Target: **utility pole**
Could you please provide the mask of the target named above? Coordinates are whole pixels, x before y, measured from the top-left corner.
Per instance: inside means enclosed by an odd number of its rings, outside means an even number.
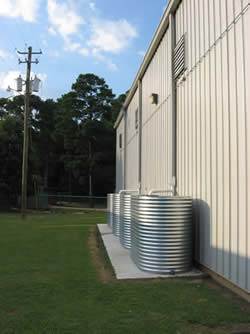
[[[29,134],[28,127],[29,113],[30,91],[30,80],[31,64],[33,63],[38,64],[38,58],[34,61],[32,61],[32,55],[35,54],[42,54],[42,52],[32,52],[32,47],[28,47],[28,52],[23,52],[17,51],[18,54],[24,55],[28,55],[28,58],[25,58],[24,62],[19,59],[19,64],[24,63],[28,64],[27,65],[26,77],[25,86],[25,95],[24,118],[24,127],[23,150],[22,173],[22,181],[21,204],[21,209],[22,219],[25,219],[26,212],[27,206],[27,186],[28,164],[28,148],[29,144],[28,139],[29,139],[28,132]]]

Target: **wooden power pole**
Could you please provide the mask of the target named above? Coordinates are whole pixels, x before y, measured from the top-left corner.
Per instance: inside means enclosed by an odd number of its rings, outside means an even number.
[[[28,165],[28,159],[29,137],[29,130],[28,132],[29,126],[29,110],[31,87],[30,75],[31,71],[31,64],[34,63],[38,64],[38,60],[32,61],[32,54],[40,54],[43,52],[32,52],[32,47],[28,47],[28,52],[22,52],[18,51],[19,54],[24,55],[28,55],[28,58],[23,61],[19,60],[19,64],[23,63],[27,63],[26,79],[25,84],[25,95],[24,118],[24,127],[23,150],[22,173],[22,181],[21,204],[21,209],[22,219],[24,219],[26,214],[27,204],[27,187]]]

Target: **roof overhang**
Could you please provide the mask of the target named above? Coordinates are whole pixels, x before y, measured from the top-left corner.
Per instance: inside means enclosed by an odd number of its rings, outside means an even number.
[[[122,119],[124,114],[124,110],[126,110],[132,99],[135,93],[138,86],[138,81],[142,79],[158,47],[161,40],[167,29],[169,22],[169,14],[174,13],[181,0],[170,0],[166,9],[163,15],[159,25],[155,33],[147,51],[137,74],[135,78],[131,88],[128,94],[121,110],[118,116],[114,125],[114,129],[118,127]]]

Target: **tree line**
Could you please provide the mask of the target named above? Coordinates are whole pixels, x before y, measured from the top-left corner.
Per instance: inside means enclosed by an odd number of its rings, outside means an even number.
[[[126,95],[122,94],[117,99],[104,79],[92,74],[80,74],[72,86],[72,90],[55,101],[51,99],[43,100],[38,96],[31,95],[30,102],[29,125],[29,152],[28,175],[28,194],[32,195],[35,191],[54,194],[59,193],[102,196],[114,191],[115,177],[115,132],[113,126]],[[4,197],[12,204],[16,204],[21,191],[23,133],[24,96],[20,95],[12,98],[0,98],[0,196]]]

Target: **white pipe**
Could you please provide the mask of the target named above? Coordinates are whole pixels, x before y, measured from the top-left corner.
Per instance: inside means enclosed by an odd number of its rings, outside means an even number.
[[[174,192],[174,189],[151,189],[148,193],[148,195],[152,195],[154,193],[165,192],[172,193],[173,196]],[[173,187],[172,184],[171,187]]]
[[[119,194],[129,192],[130,193],[135,192],[139,193],[139,190],[121,190],[120,189]]]

